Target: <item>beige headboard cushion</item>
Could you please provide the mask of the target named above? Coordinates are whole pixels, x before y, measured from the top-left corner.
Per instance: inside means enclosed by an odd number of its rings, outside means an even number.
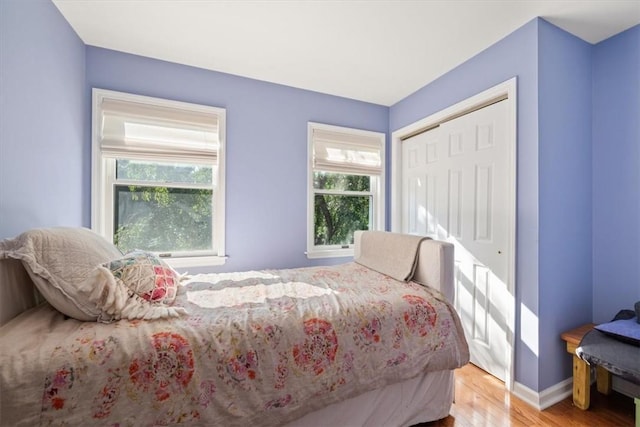
[[[22,312],[36,305],[42,301],[42,298],[37,291],[32,281],[20,260],[12,259],[0,259],[0,327]]]
[[[454,281],[454,245],[450,243],[436,240],[424,240],[420,246],[418,262],[413,279],[416,282],[434,287],[442,292],[449,302],[453,303],[455,294]]]
[[[453,303],[455,293],[454,282],[454,245],[450,243],[436,240],[427,239],[422,241],[419,248],[418,261],[412,280],[421,284],[430,286],[441,291],[445,296],[449,302]],[[354,258],[359,258],[360,254],[360,240],[363,232],[356,232],[354,235]]]

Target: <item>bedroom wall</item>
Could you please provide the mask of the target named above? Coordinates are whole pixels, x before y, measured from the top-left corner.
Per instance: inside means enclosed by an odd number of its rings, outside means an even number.
[[[593,321],[597,323],[610,321],[620,309],[633,309],[633,303],[640,300],[640,77],[640,24],[596,45],[593,50],[593,230]]]
[[[226,245],[229,257],[225,266],[215,271],[234,271],[267,268],[280,268],[344,262],[345,258],[308,260],[304,253],[306,248],[307,140],[307,122],[311,121],[383,132],[388,130],[388,107],[333,96],[123,53],[94,47],[87,47],[87,98],[94,87],[204,104],[227,108]]]
[[[88,175],[89,148],[86,143],[89,133],[89,105],[85,96],[85,46],[50,0],[1,0],[0,6],[0,239],[12,237],[30,228],[56,225],[79,226],[89,222]]]
[[[590,182],[592,174],[591,129],[591,74],[592,45],[543,20],[539,20],[538,33],[538,63],[539,195],[539,241],[538,246],[539,276],[538,280],[539,306],[539,390],[543,390],[572,375],[572,360],[559,336],[562,332],[591,321],[592,299],[589,290],[591,285],[592,221],[591,211],[592,197]]]
[[[516,278],[518,285],[516,297],[515,380],[533,390],[539,390],[538,342],[540,332],[538,322],[539,307],[538,278],[538,128],[538,38],[540,20],[533,20],[453,70],[391,107],[390,112],[390,133],[396,130],[516,76],[517,80],[518,157],[517,162],[517,261]]]

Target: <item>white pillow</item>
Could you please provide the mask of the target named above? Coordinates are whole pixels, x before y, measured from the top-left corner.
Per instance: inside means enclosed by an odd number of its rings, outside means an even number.
[[[155,305],[140,298],[119,282],[114,282],[113,273],[101,265],[122,257],[122,253],[112,244],[96,233],[88,229],[78,228],[56,227],[30,230],[13,239],[8,239],[0,242],[0,259],[8,258],[21,260],[30,277],[44,298],[54,307],[67,316],[83,321],[101,321],[106,322],[123,318],[145,318],[174,317],[184,313],[184,309]],[[118,296],[118,304],[114,304],[112,299]],[[126,307],[126,313],[121,311]]]
[[[84,321],[96,321],[101,311],[80,292],[79,287],[97,266],[108,261],[122,256],[121,252],[112,244],[89,229],[57,227],[53,228],[32,229],[12,239],[8,239],[0,242],[0,258],[11,258],[21,260],[30,277],[44,298],[55,308],[69,317]]]

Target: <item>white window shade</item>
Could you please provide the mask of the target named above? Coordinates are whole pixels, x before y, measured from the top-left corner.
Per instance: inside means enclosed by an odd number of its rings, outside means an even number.
[[[168,156],[175,156],[188,160],[216,159],[219,146],[219,118],[216,110],[209,111],[150,104],[139,102],[105,97],[101,99],[100,133],[99,138],[102,154],[109,157],[141,157],[162,158]]]
[[[372,133],[355,134],[316,128],[312,132],[313,155],[313,170],[349,174],[382,175],[382,155],[384,140],[380,135]]]

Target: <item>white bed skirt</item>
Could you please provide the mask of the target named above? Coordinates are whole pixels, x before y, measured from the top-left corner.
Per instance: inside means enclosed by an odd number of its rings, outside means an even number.
[[[363,426],[374,427],[410,426],[416,424],[445,418],[449,413],[453,401],[454,391],[454,372],[449,370],[430,373],[402,382],[389,385],[381,389],[374,390],[310,413],[305,416],[287,424],[283,427]]]

